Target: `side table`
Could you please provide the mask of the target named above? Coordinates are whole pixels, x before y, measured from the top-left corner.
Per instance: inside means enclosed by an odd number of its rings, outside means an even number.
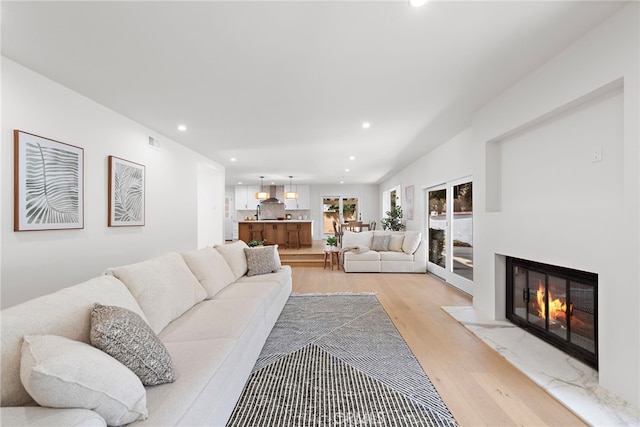
[[[334,262],[334,256],[335,258],[335,262],[339,271],[340,267],[339,262],[339,250],[336,248],[333,248],[329,249],[325,249],[324,252],[324,260],[323,269],[325,269],[328,261],[331,269],[332,270],[333,270]]]

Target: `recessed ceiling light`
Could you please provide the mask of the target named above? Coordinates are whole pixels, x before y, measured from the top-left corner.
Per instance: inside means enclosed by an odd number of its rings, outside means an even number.
[[[349,172],[350,171],[347,167],[347,169],[345,169],[345,172]]]
[[[188,128],[184,125],[179,125],[178,128],[179,131],[186,131],[187,129]]]
[[[365,122],[362,124],[362,128],[365,129],[371,128],[369,127],[371,126],[369,122]]]
[[[234,157],[233,157],[231,158],[230,159],[231,162],[235,162],[238,160]]]
[[[427,1],[428,0],[409,0],[409,4],[413,7],[419,7],[424,5]]]
[[[355,156],[350,156],[349,159],[351,160],[355,160]]]

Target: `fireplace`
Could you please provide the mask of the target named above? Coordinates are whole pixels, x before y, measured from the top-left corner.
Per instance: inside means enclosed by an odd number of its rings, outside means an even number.
[[[506,316],[510,321],[567,353],[598,370],[597,309],[597,274],[515,258],[507,257],[506,262],[507,273],[506,306]]]

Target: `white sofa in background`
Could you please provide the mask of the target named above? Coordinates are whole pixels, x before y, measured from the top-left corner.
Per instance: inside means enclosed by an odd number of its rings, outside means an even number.
[[[361,272],[426,273],[427,259],[427,245],[425,240],[421,238],[421,233],[417,231],[394,231],[374,230],[370,231],[356,232],[345,231],[342,237],[342,261],[345,272]]]
[[[1,421],[2,426],[105,426],[107,422],[100,412],[117,412],[110,422],[144,426],[224,426],[230,415],[267,337],[291,293],[292,279],[290,267],[280,265],[270,273],[253,275],[251,260],[248,265],[243,242],[184,253],[171,253],[135,264],[109,269],[107,274],[45,296],[2,310]],[[175,382],[143,387],[137,376],[130,378],[132,371],[110,356],[90,345],[91,313],[95,303],[126,308],[145,320],[169,353],[175,375]],[[38,406],[23,384],[23,379],[38,397],[50,392],[54,401],[84,398],[95,390],[100,396],[110,394],[102,389],[103,385],[91,383],[94,375],[100,378],[106,374],[106,381],[121,375],[119,381],[139,381],[132,385],[119,384],[116,391],[125,397],[116,396],[108,402],[91,403],[80,408],[47,408]],[[55,358],[60,342],[80,348],[82,353],[71,369],[63,368],[68,356],[61,362]],[[48,340],[57,344],[47,349]],[[91,362],[100,353],[100,362]],[[277,256],[277,248],[271,247]],[[65,392],[59,392],[61,384]],[[134,404],[127,406],[133,398]]]

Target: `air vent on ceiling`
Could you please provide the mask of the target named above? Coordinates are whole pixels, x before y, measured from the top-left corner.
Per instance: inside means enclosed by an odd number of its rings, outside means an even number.
[[[160,143],[158,139],[154,137],[149,135],[148,138],[148,147],[158,150],[160,150]]]

